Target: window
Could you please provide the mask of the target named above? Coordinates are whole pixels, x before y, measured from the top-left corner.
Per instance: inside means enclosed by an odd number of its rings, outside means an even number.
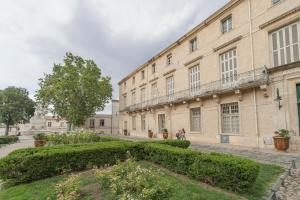
[[[272,0],[272,5],[278,4],[281,0]]]
[[[271,40],[271,45],[273,62],[273,66],[275,67],[287,64],[298,61],[300,60],[300,48],[299,50],[300,44],[300,22],[295,23],[282,28],[270,34]]]
[[[201,113],[200,108],[192,108],[190,111],[190,127],[192,132],[200,132],[201,130]]]
[[[52,127],[52,122],[49,122],[47,123],[48,127]]]
[[[222,133],[239,133],[239,107],[237,102],[233,103],[223,104],[221,106],[221,111],[222,129]]]
[[[143,71],[145,70],[141,71],[141,79],[143,80],[145,77],[145,71]]]
[[[158,117],[158,126],[160,134],[162,131],[162,129],[166,128],[165,125],[165,114],[159,114]]]
[[[132,129],[135,130],[136,130],[136,116],[132,116]]]
[[[154,98],[158,96],[158,94],[157,83],[153,83],[151,86],[151,98]]]
[[[123,101],[124,107],[127,107],[127,95],[123,95]]]
[[[167,57],[167,65],[171,65],[172,63],[172,54],[168,54]]]
[[[224,85],[232,83],[236,81],[237,81],[237,56],[236,49],[234,49],[229,51],[228,51],[220,55],[221,68],[222,84]]]
[[[60,122],[60,127],[64,127],[64,122]]]
[[[126,89],[127,85],[126,81],[125,83],[124,81],[124,89]]]
[[[156,73],[156,64],[152,64],[152,74]]]
[[[104,119],[100,119],[100,126],[103,127],[105,126],[105,120]]]
[[[230,14],[230,16],[226,18],[224,20],[223,19],[221,23],[222,25],[222,32],[223,34],[228,32],[232,30],[232,17]]]
[[[193,52],[197,50],[197,38],[192,38],[194,39],[190,40],[190,52]]]
[[[90,119],[90,128],[95,128],[95,120],[94,119]]]
[[[128,130],[127,129],[127,121],[124,121],[124,129]]]
[[[190,91],[192,95],[196,95],[200,90],[200,66],[198,65],[195,66],[189,69],[190,88]]]
[[[132,83],[134,86],[135,82],[135,75],[132,79]]]
[[[136,104],[136,92],[134,92],[136,91],[132,92],[132,105]]]
[[[170,76],[172,77],[168,77],[166,80],[167,90],[167,95],[169,99],[169,100],[173,99],[174,95],[174,76]]]
[[[146,99],[146,88],[142,88],[141,90],[141,94],[140,98],[141,102],[144,102]]]
[[[144,131],[146,130],[146,116],[145,115],[141,115],[141,130]]]

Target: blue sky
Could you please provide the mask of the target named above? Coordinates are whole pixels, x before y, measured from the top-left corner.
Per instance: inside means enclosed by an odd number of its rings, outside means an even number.
[[[50,73],[54,63],[61,63],[66,52],[70,52],[88,59],[93,59],[102,70],[103,75],[112,77],[114,91],[113,95],[114,99],[118,99],[118,81],[160,51],[225,4],[229,0],[215,0],[211,1],[203,0],[128,0],[124,1],[116,0],[11,0],[0,0],[1,4],[0,11],[0,53],[1,57],[0,68],[0,89],[10,86],[16,86],[28,88],[32,97],[38,88],[38,79],[42,77],[44,73]],[[106,105],[105,113],[110,113],[110,105]]]

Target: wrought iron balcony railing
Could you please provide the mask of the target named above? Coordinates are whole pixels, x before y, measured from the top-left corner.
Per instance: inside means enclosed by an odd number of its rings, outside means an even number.
[[[252,70],[244,73],[232,75],[232,76],[209,83],[203,84],[198,87],[191,88],[174,93],[174,94],[162,96],[150,99],[143,102],[132,105],[125,108],[120,111],[134,111],[142,109],[146,109],[162,105],[170,104],[182,101],[186,101],[191,99],[211,96],[215,94],[222,94],[239,89],[245,89],[250,88],[257,87],[268,82],[268,77],[267,68],[259,68],[261,69]]]

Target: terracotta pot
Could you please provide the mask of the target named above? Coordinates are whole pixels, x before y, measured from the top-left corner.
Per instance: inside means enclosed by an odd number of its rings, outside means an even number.
[[[148,132],[148,136],[149,138],[153,138],[153,131],[149,130]]]
[[[45,146],[46,142],[45,140],[35,140],[34,143],[35,147],[41,147]]]
[[[277,136],[276,136],[274,137],[273,137],[275,148],[280,151],[286,151],[289,147],[289,140],[290,140],[289,138],[285,138]]]
[[[168,139],[168,132],[163,132],[163,137],[164,139]]]

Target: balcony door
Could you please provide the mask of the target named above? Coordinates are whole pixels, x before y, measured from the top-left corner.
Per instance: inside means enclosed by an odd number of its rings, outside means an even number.
[[[237,81],[237,54],[236,49],[232,49],[232,50],[226,52],[220,55],[221,69],[222,87],[222,88],[226,88],[231,87],[235,85]]]

